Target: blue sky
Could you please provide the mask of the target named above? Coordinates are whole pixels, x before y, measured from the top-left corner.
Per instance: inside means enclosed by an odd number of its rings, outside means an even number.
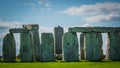
[[[2,55],[2,40],[4,36],[8,31],[8,29],[12,28],[16,28],[21,27],[22,24],[39,24],[40,28],[40,33],[43,32],[53,32],[53,28],[59,25],[63,26],[65,29],[66,31],[68,27],[75,26],[85,26],[83,27],[90,26],[107,26],[116,27],[120,27],[120,0],[0,0],[0,55]],[[18,48],[19,50],[19,47]]]
[[[59,25],[68,26],[79,25],[83,25],[85,24],[84,21],[81,21],[81,18],[85,16],[82,15],[70,15],[66,13],[58,13],[58,12],[66,10],[71,7],[75,7],[79,9],[80,6],[83,5],[94,5],[98,3],[105,3],[109,2],[112,3],[114,2],[119,3],[120,1],[120,0],[0,0],[0,20],[3,21],[8,21],[6,22],[11,21],[9,22],[15,21],[23,23],[38,23],[44,26],[55,26]],[[107,25],[111,26],[113,24],[109,23],[111,24],[105,23],[105,22],[100,24],[98,23],[93,23],[96,25]],[[119,23],[115,23],[116,27]],[[100,11],[103,12],[105,11]]]

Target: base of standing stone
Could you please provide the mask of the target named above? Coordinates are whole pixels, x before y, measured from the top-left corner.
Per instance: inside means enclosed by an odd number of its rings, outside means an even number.
[[[41,47],[40,54],[40,61],[45,61],[43,62],[48,61],[55,61],[54,50],[54,43],[53,34],[51,33],[42,33],[41,36],[41,44],[40,49]]]
[[[79,50],[78,45],[78,39],[76,33],[71,33],[67,32],[69,33],[65,33],[63,37],[63,60],[68,62],[71,61],[79,61],[79,55],[78,50],[79,52],[78,48]]]
[[[80,53],[81,60],[84,60],[85,59],[84,54],[84,49],[81,49],[81,53],[80,51],[81,55]]]
[[[55,54],[55,59],[60,60],[62,60],[62,54]]]

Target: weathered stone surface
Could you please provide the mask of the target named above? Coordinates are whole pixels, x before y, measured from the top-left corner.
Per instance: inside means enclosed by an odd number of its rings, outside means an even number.
[[[38,29],[39,29],[39,25],[35,24],[32,24],[28,25],[23,25],[23,28],[28,29],[26,30],[30,30],[29,31],[32,36],[32,48],[33,60],[35,60],[39,61],[40,59],[40,39]]]
[[[54,43],[53,34],[51,33],[42,33],[41,36],[41,45],[40,49],[41,47],[40,52],[40,61],[55,61],[54,50]]]
[[[28,33],[21,33],[20,38],[20,55],[21,61],[32,61],[32,48],[31,39],[31,35]]]
[[[69,28],[69,32],[98,32],[102,33],[113,32],[120,32],[120,27],[72,27],[74,28]]]
[[[109,59],[114,60],[120,60],[120,34],[119,33],[115,33],[111,32],[112,33],[108,33],[109,40],[108,38],[109,41],[108,50]]]
[[[11,32],[10,34],[6,34],[6,35],[3,40],[3,60],[6,61],[15,61],[16,57],[16,49],[14,48],[16,48],[15,44],[15,40],[13,34]]]
[[[12,33],[21,33],[30,32],[26,29],[20,28],[12,28],[14,29],[10,29],[9,32]]]
[[[99,33],[92,32],[90,33],[85,33],[84,37],[85,51],[85,59],[88,60],[93,61],[97,61],[103,59],[101,57],[103,56],[102,51],[102,35]]]
[[[78,39],[76,33],[71,33],[67,32],[69,33],[65,33],[63,37],[63,60],[66,61],[79,61],[79,53],[78,50],[79,52],[78,43]]]
[[[80,34],[80,54],[81,60],[84,60],[84,33]]]
[[[64,31],[62,27],[59,26],[57,27],[54,28],[54,33],[55,37],[54,35],[55,39],[55,54],[61,54],[62,52],[62,37],[64,33]]]
[[[39,35],[38,30],[34,30],[32,36],[33,40],[32,38],[34,47],[35,52],[34,50],[35,54],[35,58],[36,60],[40,60],[40,39]]]

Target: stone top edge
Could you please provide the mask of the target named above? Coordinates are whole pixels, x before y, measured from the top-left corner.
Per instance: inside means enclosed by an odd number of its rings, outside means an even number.
[[[98,27],[94,26],[96,27],[68,27],[71,28],[120,28],[120,27]]]

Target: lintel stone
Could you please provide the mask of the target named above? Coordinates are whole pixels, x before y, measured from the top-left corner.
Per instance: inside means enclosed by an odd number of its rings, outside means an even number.
[[[113,32],[120,32],[120,27],[72,27],[74,28],[69,28],[69,32],[98,32],[102,33]]]
[[[25,33],[29,32],[29,30],[21,28],[12,28],[14,29],[10,29],[9,32],[12,33]]]

